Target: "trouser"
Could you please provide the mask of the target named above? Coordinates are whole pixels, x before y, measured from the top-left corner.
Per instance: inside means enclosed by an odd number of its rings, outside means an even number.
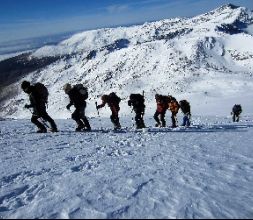
[[[116,115],[112,114],[110,117],[111,121],[113,124],[115,128],[119,128],[122,126],[120,124],[118,115]]]
[[[85,128],[90,130],[91,128],[88,120],[84,113],[85,107],[86,106],[80,106],[82,107],[77,107],[75,111],[72,114],[72,119],[76,121],[78,128]]]
[[[118,107],[120,106],[112,106],[110,107],[112,114],[110,117],[111,121],[113,124],[115,128],[121,128],[121,126],[119,120],[119,116],[118,116],[120,108]]]
[[[54,121],[48,114],[46,111],[40,111],[42,112],[34,113],[33,114],[31,120],[31,122],[37,126],[40,130],[46,130],[46,127],[37,119],[41,118],[50,123],[51,129],[53,130],[57,130],[57,127]]]
[[[137,111],[139,110],[135,111],[136,115],[135,118],[136,124],[136,128],[139,128],[137,129],[141,128],[145,128],[146,127],[143,119],[144,113],[144,111]]]
[[[171,118],[172,120],[172,127],[177,127],[177,116],[176,118],[177,114],[177,113],[172,112]]]
[[[233,113],[233,122],[239,122],[239,114]]]
[[[154,118],[157,123],[157,126],[161,125],[163,127],[167,126],[166,125],[165,116],[166,112],[160,112],[156,111],[154,115]],[[160,120],[159,118],[160,115]]]
[[[182,126],[190,126],[190,114],[186,113],[188,114],[185,114],[183,118],[183,122]]]

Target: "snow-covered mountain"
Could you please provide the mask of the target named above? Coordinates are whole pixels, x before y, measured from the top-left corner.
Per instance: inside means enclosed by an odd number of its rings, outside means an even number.
[[[68,100],[62,89],[63,85],[68,82],[73,84],[78,83],[84,83],[89,89],[90,96],[88,103],[87,114],[91,116],[96,113],[94,103],[102,94],[114,91],[123,98],[121,114],[131,114],[125,101],[131,93],[139,93],[145,90],[147,112],[153,114],[155,110],[154,96],[156,93],[171,94],[179,99],[186,98],[192,103],[193,112],[200,114],[224,114],[229,113],[230,109],[216,108],[226,102],[228,107],[240,101],[246,112],[253,107],[247,101],[253,91],[253,82],[252,78],[253,68],[253,12],[243,7],[239,7],[229,4],[202,15],[191,18],[176,18],[147,23],[137,26],[99,29],[76,34],[54,46],[45,46],[26,56],[28,60],[39,60],[49,57],[57,57],[55,62],[27,74],[24,79],[34,82],[43,82],[49,89],[50,94],[49,101],[49,113],[55,117],[62,118],[70,116],[64,107],[68,104]],[[27,96],[19,89],[22,78],[15,83],[10,85],[0,94],[0,100],[2,99],[0,116],[21,118],[29,116],[30,112],[24,111],[23,107],[27,100]]]
[[[190,219],[241,218],[249,219],[253,217],[253,153],[252,149],[253,135],[253,114],[244,115],[253,110],[252,94],[253,90],[252,74],[253,60],[253,13],[244,8],[227,5],[203,15],[188,19],[179,18],[148,23],[138,26],[96,30],[80,33],[54,46],[49,46],[0,61],[0,219],[70,219],[142,219],[181,218]],[[35,127],[28,119],[19,119],[32,115],[29,111],[23,109],[24,104],[28,102],[28,97],[20,89],[20,84],[23,79],[44,82],[50,90],[49,105],[49,112],[54,118],[65,118],[55,121],[60,132],[39,134],[34,132]],[[153,114],[156,106],[154,96],[157,92],[165,94],[170,93],[179,99],[186,98],[192,103],[192,126],[187,128],[180,126],[176,128],[154,128]],[[69,118],[70,114],[65,108],[69,100],[61,89],[66,82],[75,83],[84,82],[89,88],[90,98],[87,111],[92,128],[92,132],[75,132],[75,122]],[[120,116],[121,130],[113,131],[111,122],[108,116],[109,108],[101,109],[100,116],[108,118],[93,117],[96,113],[94,102],[101,94],[116,91],[122,98]],[[131,120],[131,110],[126,104],[127,97],[133,92],[141,92],[145,91],[147,113],[144,117],[147,128],[136,130]],[[240,122],[232,123],[231,116],[223,117],[230,113],[232,105],[239,102],[243,105],[243,113]],[[172,124],[167,113],[167,127]],[[182,122],[182,115],[178,113],[178,123]],[[19,117],[16,121],[5,117]]]

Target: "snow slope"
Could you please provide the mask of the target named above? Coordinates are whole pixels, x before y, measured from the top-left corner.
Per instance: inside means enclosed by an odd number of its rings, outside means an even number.
[[[252,149],[253,135],[252,95],[253,91],[252,70],[253,60],[252,13],[244,8],[227,5],[205,14],[190,19],[180,18],[158,21],[137,26],[95,30],[77,34],[55,46],[46,46],[34,52],[32,56],[45,57],[56,55],[63,56],[58,61],[28,75],[25,79],[35,82],[40,81],[46,84],[50,90],[49,105],[49,114],[55,117],[60,133],[36,134],[34,125],[28,119],[32,113],[22,108],[28,101],[27,95],[21,92],[0,104],[0,219],[17,218],[170,218],[253,218],[253,153]],[[189,128],[152,128],[154,121],[152,116],[157,108],[153,96],[158,93],[175,95],[178,100],[186,98],[191,102],[193,126]],[[86,112],[92,127],[92,133],[75,133],[75,122],[69,119],[71,114],[65,108],[69,101],[61,87],[67,82],[75,83],[82,82],[89,86],[90,96]],[[98,100],[102,94],[116,91],[123,99],[121,103],[120,121],[124,129],[118,132],[113,132],[109,117],[110,111],[108,107],[101,109],[99,118],[96,112],[94,102]],[[147,110],[144,119],[149,129],[135,131],[132,127],[132,111],[127,105],[127,98],[131,92],[141,92],[145,90]],[[230,112],[234,103],[241,103],[243,108],[242,117],[240,123],[232,123]],[[10,91],[20,87],[20,81],[9,86]],[[170,113],[166,114],[167,125],[171,126]],[[182,114],[178,113],[178,122],[182,122]],[[18,118],[13,120],[7,118]]]
[[[5,60],[12,57],[18,56],[18,55],[31,52],[31,50],[26,50],[28,51],[17,52],[8,54],[0,55],[0,61]]]
[[[69,117],[69,113],[65,110],[68,100],[62,89],[63,85],[68,82],[73,84],[82,82],[89,88],[90,96],[88,103],[87,113],[90,117],[96,115],[94,102],[98,100],[102,94],[114,91],[123,98],[121,111],[123,115],[129,115],[130,111],[126,104],[127,99],[131,92],[140,93],[144,90],[145,94],[148,114],[152,114],[155,110],[154,95],[158,93],[174,95],[178,99],[188,99],[192,104],[193,111],[197,114],[214,115],[227,115],[234,104],[240,102],[243,106],[245,114],[252,113],[253,103],[248,101],[253,91],[252,71],[253,65],[253,37],[251,32],[253,20],[252,12],[242,7],[236,7],[232,5],[226,5],[207,13],[193,18],[179,18],[163,20],[130,27],[107,28],[89,31],[77,34],[55,46],[46,46],[39,49],[31,55],[36,57],[63,56],[59,60],[45,68],[29,74],[25,79],[35,82],[40,81],[48,86],[50,93],[49,113],[58,118],[64,118]],[[22,108],[27,101],[27,96],[19,90],[17,95],[3,103],[0,112],[2,117],[26,118],[31,114]],[[21,82],[19,81],[9,87],[19,88]],[[225,108],[217,108],[221,103],[226,103]],[[105,117],[109,114],[108,110],[103,110]]]
[[[9,120],[1,121],[0,152],[1,165],[0,170],[0,218],[107,218],[111,219],[136,218],[253,218],[253,190],[252,186],[253,178],[253,155],[252,151],[253,135],[253,115],[249,117],[244,117],[240,123],[231,123],[231,118],[209,117],[199,117],[194,120],[194,125],[202,125],[202,129],[189,128],[188,130],[153,129],[149,131],[137,132],[131,130],[131,123],[126,117],[121,119],[122,125],[130,127],[127,132],[116,133],[107,128],[112,128],[109,119],[90,118],[94,131],[89,133],[75,133],[73,120],[56,120],[61,132],[57,133],[39,134],[33,133],[35,127],[27,120]],[[147,124],[153,123],[152,118],[145,117]]]

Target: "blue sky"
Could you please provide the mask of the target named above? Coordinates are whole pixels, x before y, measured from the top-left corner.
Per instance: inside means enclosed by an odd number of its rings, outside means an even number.
[[[94,29],[104,27],[111,27],[121,25],[138,24],[143,22],[175,17],[191,17],[211,10],[224,4],[232,3],[236,5],[247,7],[253,11],[253,0],[169,0],[81,0],[0,0],[0,43],[7,41],[50,35],[72,31]]]

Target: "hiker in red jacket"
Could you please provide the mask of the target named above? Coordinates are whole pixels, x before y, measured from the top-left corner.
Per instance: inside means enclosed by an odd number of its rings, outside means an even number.
[[[169,100],[168,109],[170,110],[172,114],[171,113],[172,125],[171,127],[173,128],[177,127],[177,114],[179,110],[180,106],[175,97],[174,97],[170,95],[168,96]]]
[[[157,94],[156,93],[155,97],[157,105],[157,108],[155,113],[154,116],[155,121],[157,122],[155,126],[158,127],[164,127],[166,126],[165,115],[168,108],[168,96],[165,96]],[[160,119],[159,117],[160,115]]]
[[[103,107],[104,107],[107,103],[110,108],[112,113],[110,117],[112,124],[113,122],[114,128],[115,129],[120,129],[121,127],[119,120],[119,116],[118,116],[120,109],[119,104],[121,100],[114,92],[113,92],[108,95],[103,95],[102,98],[101,96],[102,104],[96,106],[97,108],[97,110]]]

